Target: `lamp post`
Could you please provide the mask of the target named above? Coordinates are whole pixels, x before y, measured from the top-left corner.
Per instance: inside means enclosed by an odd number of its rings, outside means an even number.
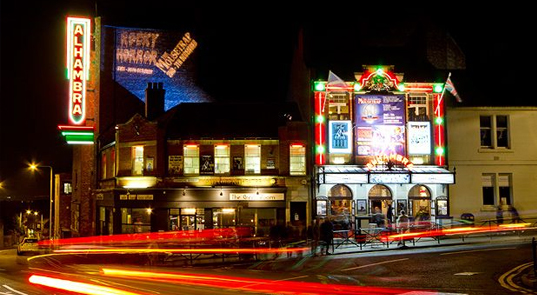
[[[50,191],[49,218],[49,239],[53,239],[55,238],[53,234],[52,233],[52,226],[53,214],[52,216],[53,210],[53,190],[54,186],[53,169],[51,166],[44,166],[33,164],[31,164],[30,167],[31,170],[35,170],[38,168],[49,168],[50,170]]]

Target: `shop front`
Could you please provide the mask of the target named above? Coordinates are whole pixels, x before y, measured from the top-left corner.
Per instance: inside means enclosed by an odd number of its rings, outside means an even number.
[[[249,227],[256,236],[268,235],[270,226],[274,224],[285,224],[286,188],[249,188],[235,187],[201,188],[187,187],[176,189],[171,188],[163,189],[126,189],[120,188],[97,195],[96,207],[98,212],[97,217],[97,234],[132,233],[184,230],[198,230],[220,228]]]

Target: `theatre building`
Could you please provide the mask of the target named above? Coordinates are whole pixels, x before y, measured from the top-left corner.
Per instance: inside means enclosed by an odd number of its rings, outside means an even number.
[[[150,83],[146,91],[146,114],[136,114],[127,121],[115,127],[114,140],[100,148],[99,152],[100,164],[99,187],[96,192],[97,224],[97,234],[191,230],[243,226],[251,227],[257,235],[268,235],[270,225],[290,222],[298,228],[303,228],[306,223],[309,192],[306,175],[307,160],[307,125],[301,121],[296,104],[288,103],[239,104],[229,103],[182,103],[164,113],[164,91],[160,83]]]
[[[378,210],[386,217],[391,209],[395,218],[403,209],[413,220],[426,220],[434,222],[445,222],[450,215],[448,185],[455,183],[455,174],[448,170],[445,152],[447,147],[444,117],[443,81],[405,82],[403,73],[394,73],[394,66],[364,66],[363,71],[355,73],[355,81],[343,81],[331,72],[327,81],[315,81],[313,87],[314,117],[314,204],[315,216],[328,216],[343,226],[365,221]]]

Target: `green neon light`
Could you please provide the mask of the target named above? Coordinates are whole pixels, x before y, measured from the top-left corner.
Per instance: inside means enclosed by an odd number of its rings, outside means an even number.
[[[318,145],[316,148],[316,153],[319,154],[323,154],[325,153],[325,149],[324,146]]]
[[[435,122],[438,126],[439,125],[443,124],[443,118],[441,117],[437,117],[435,120]]]
[[[315,82],[314,83],[314,87],[315,91],[325,91],[326,87],[326,86],[325,82],[317,81]]]
[[[405,89],[405,87],[403,83],[402,83],[398,85],[398,90],[400,91],[404,91]]]
[[[92,136],[93,138],[94,133],[92,132],[86,132],[68,131],[62,131],[62,136],[67,136],[71,135],[76,136]]]
[[[320,115],[316,116],[316,122],[318,123],[322,123],[326,120],[325,119],[323,115]]]
[[[436,155],[439,155],[440,156],[444,154],[444,148],[442,147],[437,147],[435,150]]]
[[[355,83],[354,86],[354,91],[360,91],[362,88],[361,84],[359,83]]]
[[[439,83],[435,84],[434,83],[433,92],[437,93],[441,93],[443,90],[443,85],[441,84],[437,84]]]
[[[89,136],[81,136],[71,135],[67,135],[66,137],[65,135],[66,141],[78,141],[93,142],[94,138],[94,136],[93,135]]]

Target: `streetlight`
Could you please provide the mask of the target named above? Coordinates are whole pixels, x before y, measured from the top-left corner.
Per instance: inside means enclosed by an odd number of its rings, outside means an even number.
[[[49,168],[50,170],[50,194],[49,215],[49,239],[53,239],[54,237],[52,234],[52,224],[53,216],[52,218],[53,206],[53,189],[54,185],[53,174],[53,168],[50,166],[44,166],[33,164],[31,164],[30,167],[31,170],[34,171],[38,168]]]

